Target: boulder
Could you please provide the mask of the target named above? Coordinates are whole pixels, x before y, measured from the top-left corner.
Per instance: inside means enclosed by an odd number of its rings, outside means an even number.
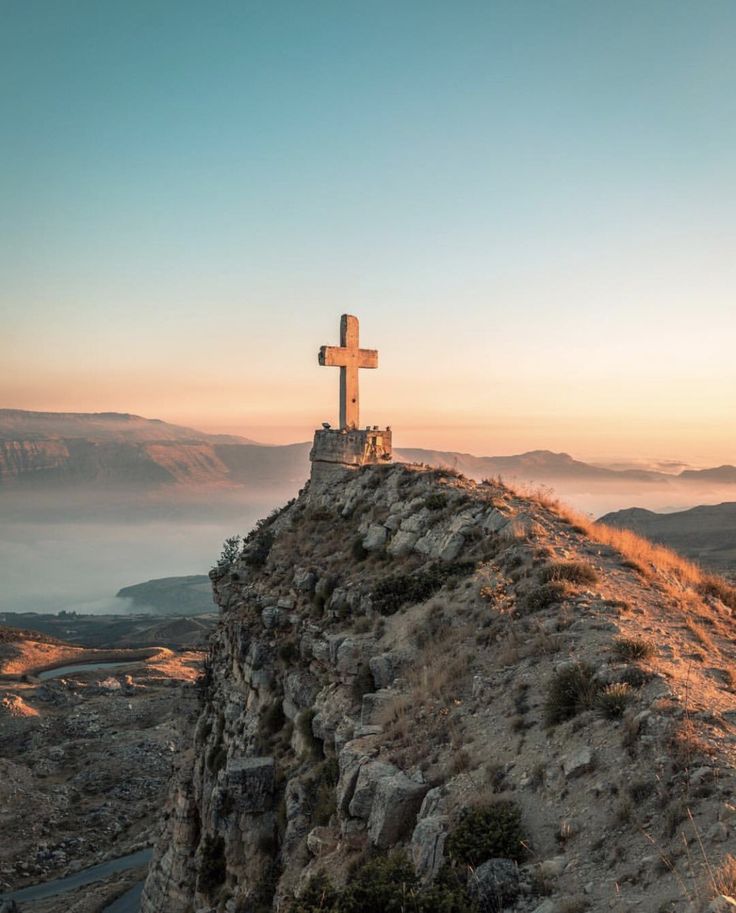
[[[349,805],[349,813],[352,817],[368,819],[371,813],[378,783],[399,773],[396,767],[387,763],[372,760],[368,760],[360,765],[354,790]]]
[[[387,529],[382,525],[374,524],[369,527],[362,541],[363,548],[369,551],[379,550],[383,548],[386,542],[388,533]]]
[[[387,552],[394,557],[400,557],[408,555],[412,550],[419,537],[417,533],[400,529],[393,537],[387,546]]]
[[[306,841],[308,850],[313,856],[317,857],[325,855],[331,852],[337,847],[338,841],[338,837],[334,829],[322,826],[318,826],[311,830],[307,836]]]
[[[461,533],[457,532],[451,534],[446,537],[441,544],[439,555],[440,560],[447,562],[453,561],[458,557],[462,550],[465,541],[464,537]]]
[[[294,587],[300,592],[309,594],[314,592],[317,581],[317,574],[313,571],[306,568],[296,568],[294,572],[293,581]]]
[[[411,838],[411,853],[416,872],[422,882],[429,883],[435,878],[444,860],[444,847],[447,836],[448,820],[446,816],[432,816],[420,819],[417,823]]]
[[[361,717],[360,725],[363,727],[375,725],[380,725],[382,710],[388,706],[396,697],[396,692],[387,689],[376,692],[365,693],[362,698]]]
[[[563,759],[562,765],[564,774],[567,779],[572,779],[588,772],[592,770],[594,765],[594,756],[591,748],[586,746],[579,749]]]
[[[415,782],[402,772],[397,772],[391,776],[385,776],[379,779],[375,787],[375,792],[368,822],[368,838],[374,846],[384,849],[390,847],[409,833],[413,831],[417,815],[425,795],[429,788],[427,784]]]
[[[496,508],[492,508],[486,515],[481,524],[483,529],[489,532],[498,532],[509,522],[507,517]]]
[[[480,909],[489,913],[496,913],[515,900],[520,895],[518,865],[512,860],[501,858],[494,858],[483,863],[470,873],[468,877],[468,894],[478,902]]]

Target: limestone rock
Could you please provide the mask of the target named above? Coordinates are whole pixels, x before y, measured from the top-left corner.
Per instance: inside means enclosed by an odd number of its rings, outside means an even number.
[[[564,759],[562,766],[566,778],[572,779],[582,775],[592,770],[594,765],[594,758],[592,750],[588,746],[579,749]]]
[[[494,858],[483,863],[470,873],[468,879],[468,893],[477,900],[481,909],[496,913],[515,900],[519,893],[519,877],[517,864],[512,860],[501,858]]]
[[[368,822],[368,835],[374,846],[381,848],[388,848],[413,830],[416,817],[428,788],[427,784],[417,783],[402,772],[397,772],[392,776],[384,776],[378,780]]]
[[[369,551],[373,551],[381,549],[386,543],[388,532],[385,526],[374,524],[369,527],[362,541],[363,548]]]
[[[352,817],[368,819],[372,810],[374,798],[379,782],[393,776],[399,772],[395,766],[382,762],[368,760],[359,767],[355,786],[349,806],[349,812]]]
[[[364,694],[362,698],[361,717],[361,727],[370,726],[380,724],[380,718],[382,710],[391,704],[395,700],[396,694],[392,691],[387,689],[375,692]]]
[[[409,651],[390,651],[371,657],[369,661],[369,668],[377,689],[384,689],[392,685],[412,656]]]
[[[418,534],[416,532],[400,529],[393,537],[387,546],[387,552],[394,557],[401,557],[409,554],[412,550],[418,538]]]
[[[333,828],[318,826],[311,830],[307,836],[306,840],[308,850],[313,856],[318,857],[325,855],[331,852],[336,848],[338,841],[338,837]]]
[[[433,816],[420,819],[417,823],[411,838],[411,847],[412,859],[418,876],[425,883],[431,882],[437,874],[444,860],[444,848],[448,831],[448,819],[444,816]]]

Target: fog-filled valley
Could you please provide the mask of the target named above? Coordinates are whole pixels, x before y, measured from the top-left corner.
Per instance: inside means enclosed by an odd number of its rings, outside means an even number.
[[[119,588],[153,578],[207,573],[218,557],[225,537],[246,533],[258,519],[297,493],[284,486],[269,488],[257,493],[211,491],[179,493],[156,498],[106,492],[4,492],[0,498],[0,576],[3,582],[0,597],[0,609],[6,611],[112,613],[132,610],[131,600],[114,597]]]

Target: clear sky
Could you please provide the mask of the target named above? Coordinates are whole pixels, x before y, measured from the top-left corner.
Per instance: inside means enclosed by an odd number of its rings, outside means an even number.
[[[0,0],[0,406],[69,411],[120,410],[280,442],[307,438],[317,422],[337,419],[337,371],[316,365],[317,346],[336,342],[340,312],[359,314],[364,345],[380,349],[380,370],[361,372],[364,422],[392,425],[400,443],[496,454],[539,448],[565,449],[581,457],[674,457],[701,463],[736,462],[736,53],[736,4],[731,0],[445,0],[238,0]]]

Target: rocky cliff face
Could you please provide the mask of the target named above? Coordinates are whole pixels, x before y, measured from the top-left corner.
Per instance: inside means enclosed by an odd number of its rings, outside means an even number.
[[[694,910],[735,886],[722,862],[736,846],[733,763],[736,748],[733,627],[734,590],[632,537],[581,525],[553,503],[435,470],[390,466],[367,468],[319,492],[307,491],[253,533],[240,556],[211,574],[223,618],[214,636],[195,738],[173,786],[143,898],[143,913],[375,910],[457,911]]]

